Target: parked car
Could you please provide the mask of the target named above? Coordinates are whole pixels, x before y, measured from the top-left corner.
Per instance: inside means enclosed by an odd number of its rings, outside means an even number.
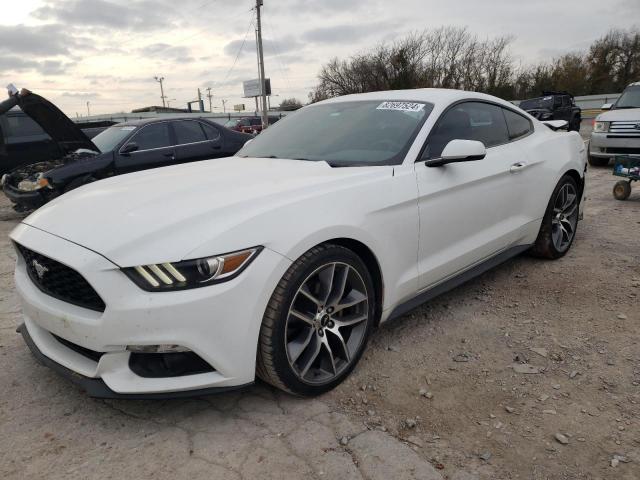
[[[237,118],[231,119],[225,123],[225,127],[226,127],[232,130],[254,135],[259,134],[263,130],[261,117],[245,117],[243,118]],[[269,116],[269,125],[275,124],[281,118],[276,116]]]
[[[566,92],[543,92],[543,96],[531,99],[524,100],[519,104],[520,108],[541,121],[562,120],[568,122],[568,127],[570,131],[579,131],[581,123],[581,109],[576,106],[574,96]]]
[[[32,119],[18,108],[14,107],[0,115],[0,176],[22,165],[35,163],[61,157],[63,151],[58,143],[52,140],[50,136]],[[90,138],[103,131],[106,127],[88,127],[80,129]]]
[[[39,207],[54,198],[79,186],[105,178],[135,171],[181,163],[229,156],[238,151],[251,136],[229,130],[213,122],[186,117],[177,117],[169,119],[150,119],[126,122],[108,128],[90,140],[58,109],[53,110],[39,100],[33,103],[32,93],[30,114],[49,134],[66,154],[60,157],[20,167],[2,177],[2,186],[5,194],[19,211],[28,211]],[[66,143],[70,136],[83,140]],[[58,126],[63,124],[67,125],[63,131]]]
[[[338,385],[356,367],[374,326],[400,316],[425,301],[524,251],[549,259],[561,258],[572,247],[583,203],[586,148],[577,132],[553,131],[510,103],[489,95],[453,90],[424,89],[367,93],[331,99],[302,108],[253,139],[234,157],[122,176],[87,185],[58,198],[24,220],[10,235],[19,253],[14,277],[24,310],[24,323],[19,330],[36,356],[95,396],[126,398],[201,395],[253,383],[255,374],[278,388],[300,395],[317,395]]]
[[[614,104],[605,104],[602,108],[606,111],[595,117],[593,130],[589,144],[589,164],[596,166],[607,166],[610,160],[617,155],[640,156],[640,81],[628,85]]]

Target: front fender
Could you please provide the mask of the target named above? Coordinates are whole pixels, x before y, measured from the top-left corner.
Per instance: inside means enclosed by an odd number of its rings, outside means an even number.
[[[82,158],[75,160],[55,168],[43,174],[54,186],[59,187],[66,185],[72,180],[80,176],[91,175],[98,177],[104,177],[109,172],[113,170],[114,158],[113,152],[108,152],[94,157]]]

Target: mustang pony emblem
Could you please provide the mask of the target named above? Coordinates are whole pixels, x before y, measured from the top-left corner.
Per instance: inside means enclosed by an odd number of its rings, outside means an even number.
[[[43,265],[38,262],[35,258],[32,262],[32,264],[35,270],[38,277],[41,281],[45,274],[49,269]]]

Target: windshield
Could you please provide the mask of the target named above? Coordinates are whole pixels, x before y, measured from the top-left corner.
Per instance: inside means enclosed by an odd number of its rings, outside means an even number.
[[[541,109],[551,109],[553,106],[553,96],[548,96],[546,97],[541,97],[522,101],[519,105],[520,108],[524,110]]]
[[[633,86],[631,87],[627,87],[619,98],[615,104],[614,109],[626,108],[640,108],[640,86]]]
[[[131,133],[136,127],[134,126],[124,126],[113,126],[108,128],[93,138],[92,141],[99,149],[101,153],[113,151],[121,141]]]
[[[362,101],[340,102],[309,106],[287,116],[245,145],[238,155],[244,157],[260,157],[318,161],[325,161],[333,166],[386,165],[401,163],[419,130],[433,108],[433,104],[403,101],[379,101]]]

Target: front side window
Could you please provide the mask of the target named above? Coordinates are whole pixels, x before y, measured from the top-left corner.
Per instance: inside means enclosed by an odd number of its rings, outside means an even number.
[[[512,140],[528,135],[532,130],[531,122],[526,118],[519,114],[507,109],[503,109],[509,133],[509,138]]]
[[[219,130],[215,127],[207,123],[202,123],[201,125],[205,132],[208,140],[217,140],[221,135]]]
[[[138,145],[138,150],[146,150],[167,147],[171,144],[168,125],[168,122],[162,122],[160,123],[156,123],[144,126],[130,141]]]
[[[176,137],[177,145],[207,141],[205,135],[200,123],[196,121],[191,121],[188,120],[182,121],[173,122],[173,126]]]
[[[482,142],[488,148],[509,142],[509,135],[502,108],[495,105],[478,102],[466,102],[457,105],[446,111],[437,123],[429,137],[426,149],[422,158],[427,159],[439,158],[447,144],[452,140],[458,139],[463,140],[474,140]]]
[[[120,126],[113,126],[108,128],[94,137],[92,141],[102,153],[113,151],[117,146],[121,142],[135,130],[135,126],[122,125]]]
[[[263,132],[251,142],[245,145],[238,155],[244,157],[259,157],[280,158],[296,160],[325,161],[333,166],[389,165],[402,163],[420,128],[432,110],[432,104],[422,102],[373,100],[333,102],[309,106],[285,117]]]

